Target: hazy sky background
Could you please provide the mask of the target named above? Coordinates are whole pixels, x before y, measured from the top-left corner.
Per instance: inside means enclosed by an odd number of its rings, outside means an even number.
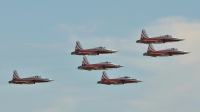
[[[134,112],[200,112],[200,86],[200,68],[199,50],[200,36],[200,22],[199,7],[200,1],[196,0],[185,1],[177,0],[169,0],[165,1],[153,0],[142,0],[138,1],[128,0],[60,0],[39,0],[22,0],[18,1],[10,0],[0,0],[0,60],[0,112],[7,112],[84,112]],[[112,70],[107,70],[108,77],[113,78],[121,76],[128,76],[144,81],[140,83],[114,86],[99,85],[95,83],[101,79],[102,71],[87,71],[75,69],[82,63],[82,56],[72,56],[71,53],[75,48],[75,42],[79,40],[83,48],[91,48],[95,46],[104,46],[108,48],[119,50],[119,52],[113,54],[94,56],[87,56],[90,63],[96,63],[102,61],[109,61],[126,66],[125,67]],[[147,49],[147,45],[143,44],[136,44],[136,40],[140,39],[141,29],[146,29],[147,34],[151,37],[165,34],[169,34],[187,40],[180,42],[153,45],[156,50],[174,47],[183,50],[192,52],[190,54],[171,57],[146,57],[142,55]],[[56,81],[48,83],[31,85],[20,85],[8,84],[7,82],[12,79],[13,70],[17,70],[20,77],[27,77],[31,75],[39,75],[43,77],[54,79]]]

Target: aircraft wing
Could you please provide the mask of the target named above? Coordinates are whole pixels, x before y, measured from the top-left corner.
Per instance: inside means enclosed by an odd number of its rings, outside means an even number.
[[[166,52],[164,53],[152,53],[155,55],[165,56],[169,56],[170,54],[170,52]]]
[[[17,83],[21,83],[30,84],[34,82],[29,81],[14,81]]]
[[[106,68],[103,70],[111,70],[116,68]]]
[[[117,81],[108,81],[111,83],[115,83],[119,81]]]
[[[14,82],[21,83],[30,82],[28,81],[16,81]]]
[[[152,53],[153,54],[158,55],[162,55],[163,54],[163,55],[167,53]]]
[[[85,54],[98,54],[95,52],[80,52],[78,53]]]
[[[109,83],[116,84],[120,83],[122,82],[116,81],[108,81]]]
[[[162,40],[147,40],[150,42],[160,42]]]

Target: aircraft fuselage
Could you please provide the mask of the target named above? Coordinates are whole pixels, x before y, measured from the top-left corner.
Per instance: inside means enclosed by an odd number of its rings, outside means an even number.
[[[88,65],[83,65],[78,67],[78,69],[89,70],[89,71],[92,70],[104,70],[108,69],[117,68],[124,67],[122,65],[112,64],[90,64]]]
[[[98,81],[97,84],[101,84],[112,85],[110,84],[114,85],[118,85],[130,83],[134,83],[143,82],[141,80],[133,79],[122,79],[116,78],[118,79],[110,79]]]
[[[76,51],[71,53],[71,55],[93,55],[106,54],[118,52],[116,50],[104,49],[85,49],[83,50],[76,50]]]
[[[175,38],[171,38],[159,37],[155,37],[153,38],[149,38],[138,40],[135,42],[138,43],[151,44],[160,44],[164,43],[173,42],[183,41],[184,39]]]
[[[143,54],[144,56],[148,56],[157,57],[158,56],[163,57],[167,56],[180,55],[188,54],[190,52],[180,51],[166,50],[159,50],[161,51],[156,51],[148,52]]]
[[[54,80],[50,79],[44,79],[30,78],[21,78],[19,79],[14,79],[10,81],[9,82],[9,83],[18,84],[32,84],[39,83],[50,82]]]

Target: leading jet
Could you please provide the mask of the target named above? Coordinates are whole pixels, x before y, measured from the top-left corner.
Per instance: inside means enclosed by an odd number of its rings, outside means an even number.
[[[137,79],[133,79],[127,76],[117,78],[111,79],[109,79],[105,71],[103,71],[101,81],[98,81],[97,84],[102,84],[109,85],[113,84],[114,85],[120,85],[130,83],[135,83],[142,82],[142,81]]]
[[[25,78],[20,78],[16,70],[14,70],[13,75],[13,76],[12,80],[7,83],[12,84],[30,84],[41,83],[54,81],[52,79],[44,78],[43,78],[40,76],[33,76]]]
[[[79,66],[78,69],[81,70],[89,70],[87,71],[96,70],[106,70],[114,68],[119,68],[124,66],[117,64],[116,64],[109,62],[108,61],[94,64],[90,64],[87,59],[86,56],[83,57],[82,66]]]
[[[143,54],[143,56],[148,56],[155,57],[159,56],[162,57],[166,56],[181,55],[188,54],[191,52],[182,51],[175,48],[172,48],[164,50],[158,50],[156,51],[152,45],[153,44],[149,44],[148,48],[146,53]]]
[[[72,54],[70,55],[93,55],[106,54],[119,52],[116,50],[114,50],[103,47],[97,47],[89,49],[83,49],[79,41],[77,41],[76,44],[75,51],[70,53]]]
[[[155,37],[153,37],[149,38],[145,30],[143,29],[142,31],[140,40],[137,40],[136,43],[152,44],[158,44],[170,42],[176,42],[185,40],[186,39],[182,39],[174,37],[170,35],[163,35]]]

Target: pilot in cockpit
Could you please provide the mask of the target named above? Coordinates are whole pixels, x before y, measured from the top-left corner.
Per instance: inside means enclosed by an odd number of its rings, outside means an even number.
[[[98,47],[101,49],[105,49],[105,47],[100,47],[102,46]]]
[[[175,48],[171,48],[171,50],[178,50]]]
[[[127,76],[126,76],[123,78],[131,78]]]
[[[165,35],[165,37],[171,37],[171,35]]]

